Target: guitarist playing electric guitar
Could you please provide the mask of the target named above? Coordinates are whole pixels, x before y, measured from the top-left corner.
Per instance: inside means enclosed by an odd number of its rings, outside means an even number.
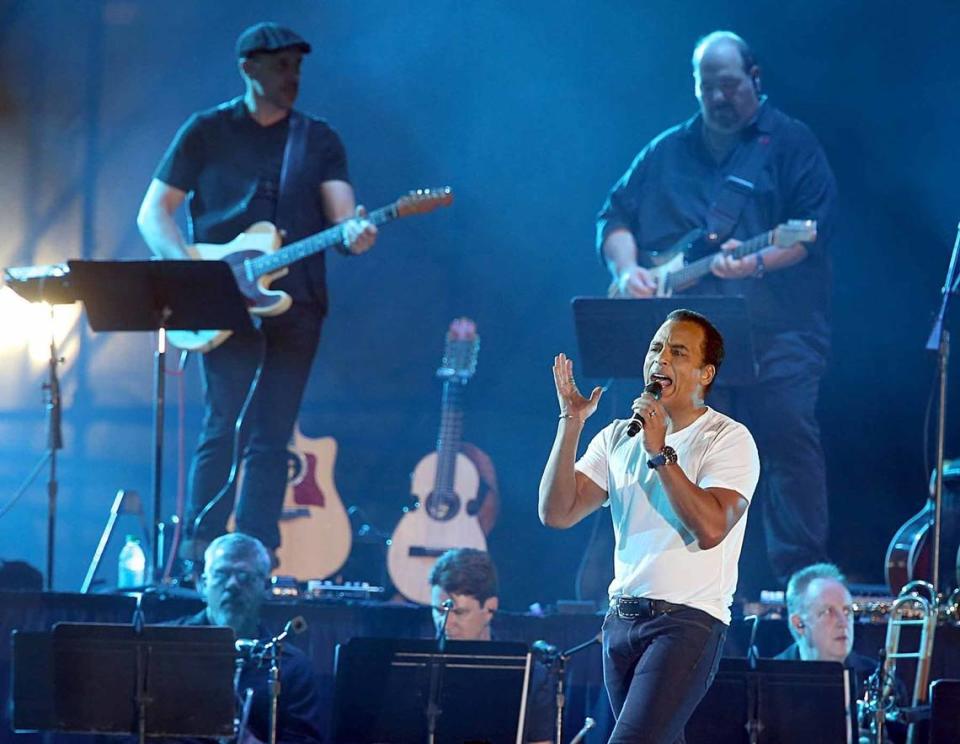
[[[253,224],[266,221],[280,229],[288,243],[340,224],[343,253],[362,254],[373,245],[378,231],[356,206],[343,146],[337,133],[323,121],[293,109],[299,91],[301,62],[312,46],[293,30],[271,23],[259,23],[243,32],[235,43],[238,69],[244,84],[244,95],[190,117],[180,130],[159,165],[139,210],[138,227],[153,253],[162,258],[194,258],[173,216],[186,201],[189,211],[190,242],[226,244]],[[248,335],[235,334],[201,358],[205,408],[202,431],[192,464],[186,540],[181,543],[181,557],[198,560],[206,543],[224,532],[234,497],[227,486],[242,454],[245,475],[236,508],[237,530],[256,536],[274,554],[279,544],[278,521],[287,480],[287,448],[317,346],[327,303],[323,252],[293,265],[275,284],[292,298],[292,306],[281,314],[263,318],[259,331]],[[245,421],[242,449],[236,441],[240,416]]]
[[[597,249],[611,273],[613,291],[618,296],[640,298],[673,293],[746,296],[759,376],[755,384],[731,388],[721,373],[708,404],[744,422],[756,438],[765,475],[764,524],[773,577],[749,576],[754,582],[785,581],[795,570],[827,559],[827,497],[824,460],[815,412],[820,379],[826,368],[830,333],[831,245],[836,219],[836,184],[822,147],[808,126],[775,107],[763,89],[761,69],[748,42],[730,31],[716,31],[696,42],[692,57],[696,114],[653,137],[611,189],[597,220]],[[678,265],[658,272],[674,256],[668,251],[679,243],[682,253]]]

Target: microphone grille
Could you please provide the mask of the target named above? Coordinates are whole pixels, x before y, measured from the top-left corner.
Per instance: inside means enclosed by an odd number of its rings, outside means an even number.
[[[654,398],[658,400],[660,399],[662,392],[662,385],[656,381],[652,381],[644,388],[644,392],[650,394]]]

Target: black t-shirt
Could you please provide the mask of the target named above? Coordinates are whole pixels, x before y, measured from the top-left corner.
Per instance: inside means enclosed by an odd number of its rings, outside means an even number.
[[[832,236],[835,217],[836,188],[834,178],[822,149],[807,125],[789,117],[765,102],[729,156],[718,165],[707,150],[701,134],[702,120],[699,114],[659,135],[644,148],[611,191],[598,217],[598,243],[615,228],[631,230],[641,251],[665,251],[693,229],[704,228],[709,210],[727,176],[738,172],[757,146],[769,147],[769,154],[731,236],[744,241],[791,219],[813,219],[818,221],[818,241],[808,244],[809,257],[793,267],[767,274],[763,279],[720,280],[710,275],[684,293],[692,295],[746,295],[750,306],[754,330],[762,336],[792,331],[810,334],[825,347],[827,339],[831,273],[828,246]]]
[[[266,221],[276,223],[280,174],[289,128],[289,117],[271,126],[260,126],[250,115],[241,97],[211,109],[193,114],[178,132],[155,172],[156,179],[188,193],[189,242],[227,243],[255,222]],[[345,150],[337,133],[322,120],[307,117],[306,154],[292,189],[284,198],[293,200],[296,222],[277,226],[287,232],[284,242],[288,244],[330,226],[322,208],[320,184],[330,180],[349,181]],[[289,274],[273,285],[290,292],[297,301],[311,301],[326,305],[325,274],[322,254],[291,265]]]

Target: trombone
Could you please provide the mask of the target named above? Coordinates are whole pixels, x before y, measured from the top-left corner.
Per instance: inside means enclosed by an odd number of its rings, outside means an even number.
[[[912,581],[905,585],[890,607],[884,658],[876,673],[868,680],[860,708],[861,727],[866,729],[867,740],[873,744],[882,744],[886,741],[885,726],[887,721],[902,719],[903,709],[896,695],[896,671],[898,659],[915,659],[917,664],[911,707],[927,704],[930,667],[934,637],[940,610],[938,593],[931,583],[924,581]],[[919,626],[921,635],[915,651],[900,651],[900,630],[907,626]],[[950,606],[955,614],[960,613],[960,596],[951,595]],[[915,723],[908,726],[908,744],[915,744],[917,736]]]

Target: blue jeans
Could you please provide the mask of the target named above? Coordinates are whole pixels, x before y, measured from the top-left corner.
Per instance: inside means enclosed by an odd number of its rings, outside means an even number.
[[[202,356],[202,374],[205,408],[201,434],[191,467],[189,509],[187,527],[189,536],[208,541],[225,532],[227,520],[234,504],[234,483],[228,481],[234,458],[235,424],[259,368],[260,374],[244,420],[240,447],[244,470],[242,485],[236,505],[236,529],[258,538],[268,548],[278,548],[280,539],[277,523],[281,512],[288,474],[288,447],[319,340],[323,316],[313,305],[296,304],[279,316],[264,318],[260,330],[245,334],[234,334],[224,344]],[[214,499],[218,499],[194,532],[193,523],[199,513]]]
[[[605,684],[616,721],[609,743],[652,744],[671,744],[684,741],[683,728],[712,682],[719,663],[727,626],[701,610],[685,607],[669,613],[635,619],[622,619],[614,608],[608,612],[603,625],[603,665]]]

